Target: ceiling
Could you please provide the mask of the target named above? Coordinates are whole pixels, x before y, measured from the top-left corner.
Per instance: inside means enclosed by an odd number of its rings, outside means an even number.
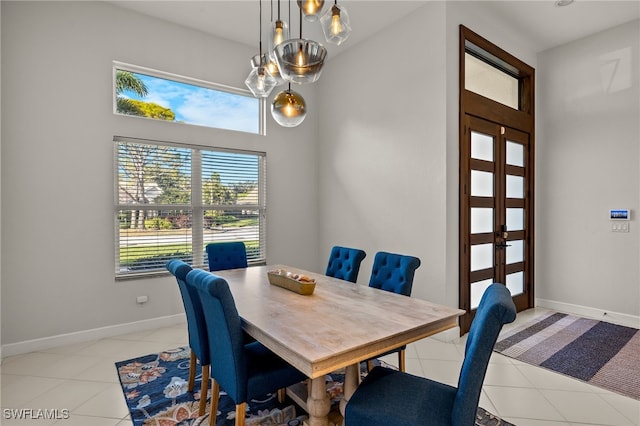
[[[498,16],[520,28],[537,52],[557,46],[632,20],[640,18],[640,0],[613,1],[609,0],[577,0],[569,6],[557,7],[554,0],[540,0],[530,1],[522,0],[481,2]],[[173,1],[169,0],[151,1],[114,0],[108,2],[116,5],[164,20],[257,48],[258,42],[259,2],[255,0],[243,0]],[[424,5],[429,0],[339,0],[339,4],[346,6],[350,16],[353,31],[348,40],[340,46],[323,43],[327,48],[329,57],[345,50]],[[266,29],[270,19],[272,5],[277,16],[277,0],[263,0],[262,5],[263,29],[263,42],[266,50]],[[324,40],[319,24],[303,21],[303,37],[320,41]],[[292,35],[297,35],[299,30],[296,3],[292,1]],[[289,1],[281,1],[281,17],[288,21]],[[331,1],[327,0],[322,11],[326,11]]]

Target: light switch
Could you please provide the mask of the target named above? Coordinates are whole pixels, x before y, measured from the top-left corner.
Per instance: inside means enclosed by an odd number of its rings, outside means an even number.
[[[613,221],[611,223],[611,231],[614,232],[624,232],[628,233],[629,231],[629,222],[625,221],[619,221],[621,222]]]

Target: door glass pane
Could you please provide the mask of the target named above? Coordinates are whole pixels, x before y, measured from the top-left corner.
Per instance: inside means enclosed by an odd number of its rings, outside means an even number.
[[[523,240],[515,240],[513,241],[508,241],[507,244],[511,245],[506,248],[506,263],[509,264],[516,263],[524,261],[524,247]]]
[[[512,175],[506,175],[506,198],[516,198],[520,199],[524,198],[524,177],[520,176]]]
[[[471,271],[474,271],[491,268],[493,267],[493,255],[494,251],[493,244],[480,244],[471,246],[471,257],[470,261],[471,265]]]
[[[523,271],[522,271],[506,275],[506,286],[510,291],[512,296],[518,295],[523,293],[524,285],[524,275]]]
[[[471,234],[492,232],[494,219],[493,218],[493,208],[471,208]]]
[[[506,220],[507,230],[509,231],[524,230],[524,209],[520,208],[506,208]]]
[[[488,161],[493,161],[493,136],[484,134],[473,131],[471,133],[471,158],[478,159]]]
[[[517,166],[524,167],[524,149],[523,145],[509,141],[507,141],[506,146],[506,164]]]
[[[471,196],[486,197],[493,197],[493,173],[475,170],[471,170]]]
[[[482,296],[487,288],[494,282],[490,279],[486,280],[480,281],[471,284],[471,309],[474,309],[478,307]]]

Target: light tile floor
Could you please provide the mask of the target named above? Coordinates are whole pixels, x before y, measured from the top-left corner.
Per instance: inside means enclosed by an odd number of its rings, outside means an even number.
[[[187,344],[186,324],[124,335],[5,358],[0,368],[0,404],[2,408],[1,425],[13,425],[123,426],[131,424],[114,365],[115,362]],[[489,411],[519,426],[568,426],[589,425],[640,426],[640,402],[494,353],[491,359],[479,404]],[[430,338],[407,346],[407,372],[441,381],[455,386],[463,358],[465,338],[449,343]],[[10,409],[68,409],[70,414],[69,419],[47,420],[21,420],[10,418]],[[512,327],[528,320],[544,310],[534,309],[519,314],[515,323],[506,327]],[[398,358],[391,354],[384,360],[394,365]]]

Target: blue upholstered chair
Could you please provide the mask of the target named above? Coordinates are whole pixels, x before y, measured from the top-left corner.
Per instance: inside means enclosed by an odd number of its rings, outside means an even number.
[[[411,296],[412,287],[415,271],[421,264],[420,259],[416,257],[398,254],[383,252],[378,252],[375,256],[370,279],[369,286],[407,296]]]
[[[208,332],[208,339],[211,355],[212,396],[210,406],[210,425],[215,426],[219,392],[221,387],[236,404],[236,426],[244,425],[245,420],[246,402],[255,397],[262,396],[305,380],[306,376],[258,342],[245,343],[239,315],[227,282],[222,278],[206,271],[194,269],[186,275],[187,285],[198,290],[203,309]]]
[[[166,268],[175,276],[182,298],[187,320],[188,336],[189,344],[191,351],[189,369],[188,391],[193,393],[195,380],[197,364],[198,359],[200,361],[202,374],[201,387],[201,396],[199,408],[199,416],[204,415],[206,404],[209,382],[209,373],[210,355],[207,331],[201,304],[199,300],[199,295],[195,289],[187,286],[186,281],[186,276],[192,269],[189,265],[178,259],[167,261]]]
[[[386,252],[378,252],[375,256],[370,279],[369,286],[407,296],[411,296],[412,287],[415,271],[421,264],[420,259],[416,257]],[[405,355],[406,345],[379,356],[384,356],[391,353],[398,352],[399,371],[405,371]],[[371,361],[368,361],[368,369],[371,369]]]
[[[206,246],[209,268],[210,271],[215,271],[228,269],[245,268],[247,267],[247,261],[246,248],[244,242],[233,241],[235,242],[229,242],[211,243]]]
[[[489,360],[502,326],[515,320],[516,310],[509,291],[503,284],[493,283],[484,293],[467,337],[465,356],[460,373],[457,388],[443,383],[382,367],[375,367],[358,387],[346,406],[345,426],[397,426],[430,425],[474,426],[481,391]]]
[[[361,262],[366,257],[366,253],[362,250],[358,249],[334,246],[331,251],[325,275],[348,281],[355,283],[357,280]]]

